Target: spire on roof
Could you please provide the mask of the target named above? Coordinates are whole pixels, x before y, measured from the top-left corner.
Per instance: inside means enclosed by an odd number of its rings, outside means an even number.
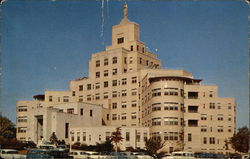
[[[128,6],[126,2],[126,0],[124,1],[125,3],[124,2],[123,13],[123,20],[122,18],[121,23],[124,23],[129,22],[128,17]]]
[[[125,2],[123,9],[124,18],[127,18],[127,13],[128,7],[126,1]]]

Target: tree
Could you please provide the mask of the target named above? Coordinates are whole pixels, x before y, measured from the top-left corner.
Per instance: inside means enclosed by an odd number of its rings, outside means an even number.
[[[51,143],[57,145],[58,143],[58,139],[55,133],[54,131],[49,139]]]
[[[241,127],[243,128],[239,128],[237,133],[232,136],[234,137],[232,137],[230,142],[232,146],[236,151],[240,152],[247,153],[249,148],[249,137],[250,133],[248,128],[246,127]]]
[[[15,126],[8,118],[4,117],[1,114],[0,117],[0,137],[2,137],[6,139],[11,139],[16,137],[16,130]]]
[[[147,139],[145,142],[145,146],[148,153],[152,155],[158,153],[156,152],[164,146],[164,143],[162,143],[160,138],[155,139],[151,138]]]
[[[110,139],[111,141],[115,143],[115,150],[117,153],[118,148],[118,144],[123,140],[123,137],[121,135],[121,129],[122,128],[118,127],[117,126],[116,131],[112,132]]]

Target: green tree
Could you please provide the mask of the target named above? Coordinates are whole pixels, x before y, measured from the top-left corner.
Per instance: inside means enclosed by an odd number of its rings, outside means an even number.
[[[7,118],[1,115],[0,116],[0,137],[7,139],[12,139],[16,137],[16,129],[14,124]]]
[[[236,151],[240,152],[247,153],[249,148],[249,137],[250,133],[248,128],[246,127],[241,127],[243,128],[239,128],[237,133],[232,136],[234,137],[232,137],[230,142],[232,146]]]
[[[58,143],[58,139],[55,133],[54,131],[49,139],[51,143],[57,145]]]
[[[113,132],[112,133],[110,139],[111,141],[115,143],[115,150],[117,153],[118,148],[118,144],[123,140],[123,137],[121,135],[121,128],[119,127],[115,129],[117,130]]]
[[[164,145],[164,144],[161,140],[160,138],[155,139],[151,138],[147,139],[145,142],[145,146],[148,153],[152,155],[152,154],[156,154],[158,150],[162,148]]]

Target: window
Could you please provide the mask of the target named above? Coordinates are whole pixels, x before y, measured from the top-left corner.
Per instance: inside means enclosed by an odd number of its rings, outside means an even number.
[[[152,106],[152,111],[160,111],[161,109],[161,103],[153,103]]]
[[[83,115],[83,108],[81,108],[80,111],[80,115]]]
[[[18,106],[18,112],[23,112],[27,111],[27,106]]]
[[[113,64],[115,64],[117,63],[117,57],[113,57],[113,62],[112,60]]]
[[[142,64],[142,58],[139,58],[139,63]]]
[[[188,141],[192,141],[192,134],[190,133],[188,133]]]
[[[198,92],[188,92],[188,99],[198,99]]]
[[[147,59],[146,61],[146,65],[148,66],[149,65],[149,61]]]
[[[126,102],[123,103],[122,101],[122,108],[126,108],[127,106]]]
[[[108,59],[106,57],[104,60],[104,66],[108,65]]]
[[[69,123],[65,123],[65,138],[68,138],[69,128]]]
[[[72,96],[75,96],[75,91],[72,91]]]
[[[178,140],[178,132],[164,132],[164,140]]]
[[[209,108],[211,109],[215,109],[215,103],[209,103]]]
[[[159,96],[161,96],[161,88],[155,88],[157,89],[153,89],[152,92],[152,97]]]
[[[83,96],[79,96],[79,102],[83,102]]]
[[[122,113],[121,118],[121,120],[126,120],[126,113]]]
[[[159,132],[155,132],[153,133],[152,134],[152,139],[156,141],[161,139],[161,136]]]
[[[112,86],[117,86],[117,80],[113,80],[112,82]]]
[[[100,67],[100,60],[97,60],[96,63],[96,67]]]
[[[126,132],[126,141],[130,141],[130,133],[128,132]]]
[[[128,90],[122,90],[121,93],[122,97],[123,97],[127,96],[127,92],[126,91]]]
[[[113,75],[117,75],[117,69],[113,69],[112,72]]]
[[[104,77],[107,77],[108,75],[108,70],[104,70]]]
[[[139,51],[139,45],[137,45],[137,51]]]
[[[52,96],[49,96],[49,102],[52,102],[53,100]]]
[[[87,90],[91,90],[91,84],[87,84]]]
[[[26,133],[27,127],[18,127],[18,133]]]
[[[217,129],[218,132],[223,132],[223,126],[218,126]]]
[[[91,95],[87,95],[87,101],[91,101]]]
[[[63,102],[69,102],[69,96],[63,96]]]
[[[127,64],[127,57],[124,57],[124,64]]]
[[[173,88],[167,87],[169,88],[164,88],[164,95],[177,96],[178,96],[178,88]]]
[[[141,138],[140,132],[137,131],[136,134],[136,142],[140,142],[140,138]]]
[[[210,144],[215,144],[215,137],[211,137],[209,138]]]
[[[124,78],[122,80],[122,85],[126,85],[127,84],[127,80],[128,79]]]
[[[152,126],[161,125],[161,118],[152,118]]]
[[[131,95],[133,96],[137,95],[137,91],[136,88],[131,90]]]
[[[197,127],[198,125],[198,120],[188,120],[188,126],[191,127]]]
[[[164,117],[164,125],[178,125],[178,118],[176,117]]]
[[[104,81],[104,87],[108,87],[108,81]]]
[[[112,120],[117,120],[117,114],[112,114]]]
[[[164,110],[177,111],[178,111],[178,103],[174,102],[164,102]]]
[[[133,45],[130,46],[130,51],[133,51]]]
[[[207,144],[207,138],[205,137],[203,137],[203,144]]]
[[[83,91],[83,85],[79,85],[79,91]]]
[[[205,114],[201,114],[201,120],[207,120],[207,115]]]
[[[100,88],[100,83],[99,82],[95,84],[95,88],[98,89]]]
[[[72,114],[74,113],[74,108],[68,108],[67,111],[67,113]]]
[[[191,113],[198,113],[198,106],[188,106],[188,112]]]
[[[117,107],[117,103],[112,103],[112,109],[116,109]]]
[[[137,117],[136,116],[136,112],[132,112],[131,115],[131,119],[136,119]]]
[[[137,105],[136,100],[132,101],[132,102],[131,106],[134,107],[138,106]]]
[[[74,132],[72,132],[71,136],[71,140],[73,143],[74,139]]]
[[[104,92],[104,94],[103,98],[106,99],[108,98],[108,92]]]
[[[93,110],[90,110],[90,117],[94,116],[93,115]]]
[[[100,78],[100,72],[96,72],[96,78]]]
[[[19,116],[17,120],[19,122],[27,122],[27,116]]]
[[[77,142],[80,142],[80,132],[77,132]]]
[[[206,125],[202,125],[201,128],[201,132],[207,132],[207,126]]]
[[[217,117],[218,121],[223,121],[223,114],[218,114]]]
[[[132,84],[137,83],[137,77],[132,77]]]
[[[124,38],[122,37],[117,39],[117,43],[120,44],[124,42]]]
[[[130,57],[129,63],[132,64],[133,62],[133,57]]]
[[[109,114],[107,114],[107,120],[109,120]]]
[[[84,141],[86,141],[86,132],[83,132],[82,135],[83,138],[81,139]]]
[[[115,98],[117,97],[117,91],[113,91],[112,93],[112,97]]]
[[[95,95],[95,99],[98,100],[100,99],[100,94],[98,93],[96,94]]]

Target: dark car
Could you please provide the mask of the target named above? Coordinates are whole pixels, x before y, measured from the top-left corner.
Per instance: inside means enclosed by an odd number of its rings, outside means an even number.
[[[62,151],[55,150],[41,149],[32,149],[28,150],[26,157],[28,159],[51,159],[60,158],[69,159],[73,159],[73,157],[68,155],[66,152]]]

